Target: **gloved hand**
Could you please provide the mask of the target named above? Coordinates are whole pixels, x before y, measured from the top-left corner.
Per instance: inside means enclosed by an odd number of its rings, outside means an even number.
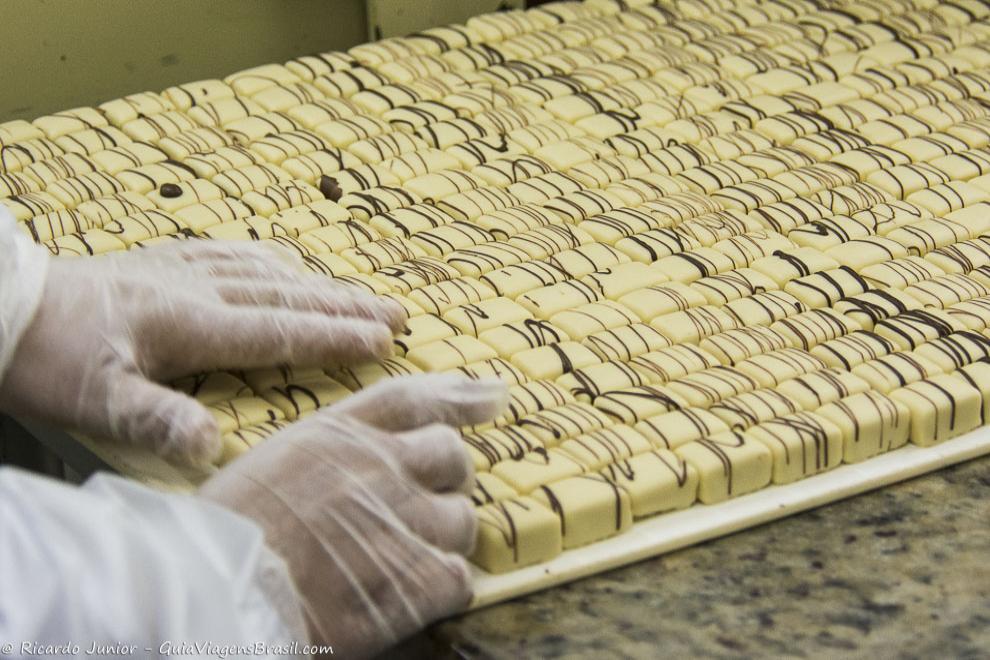
[[[353,362],[386,355],[391,346],[391,332],[401,328],[406,315],[399,305],[307,272],[286,252],[258,244],[197,241],[120,255],[85,259],[54,259],[50,261],[42,299],[32,322],[22,337],[0,387],[0,410],[48,421],[96,436],[146,444],[168,459],[197,463],[214,460],[222,449],[217,424],[207,410],[193,399],[152,382],[212,369]]]
[[[263,528],[268,546],[285,559],[299,592],[313,644],[330,644],[340,657],[365,657],[379,652],[431,622],[465,608],[471,596],[468,566],[462,557],[473,549],[477,522],[470,500],[464,495],[473,484],[473,471],[459,434],[450,425],[481,423],[497,416],[507,403],[507,389],[500,380],[472,381],[458,376],[427,374],[387,380],[279,432],[233,462],[205,483],[199,494],[251,518]]]

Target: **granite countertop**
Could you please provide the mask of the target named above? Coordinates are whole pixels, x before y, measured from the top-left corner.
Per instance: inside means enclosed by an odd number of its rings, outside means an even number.
[[[745,657],[990,658],[990,457],[986,457],[717,540],[469,614],[439,624],[387,655],[394,657],[469,658],[548,658]]]

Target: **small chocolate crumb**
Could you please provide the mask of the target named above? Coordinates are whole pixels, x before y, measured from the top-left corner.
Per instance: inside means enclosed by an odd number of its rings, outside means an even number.
[[[179,197],[184,193],[180,186],[173,183],[167,183],[160,186],[160,190],[159,191],[162,197],[167,198],[175,198]]]
[[[325,175],[321,175],[319,183],[319,189],[325,198],[329,199],[335,202],[340,200],[343,195],[343,192],[335,178]]]

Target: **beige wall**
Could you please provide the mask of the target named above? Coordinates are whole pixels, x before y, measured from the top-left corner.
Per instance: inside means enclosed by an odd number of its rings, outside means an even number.
[[[298,55],[325,50],[343,49],[367,40],[365,0],[0,0],[0,121],[16,118],[30,119],[53,111],[94,104],[137,91],[159,91],[170,85],[223,75],[258,64],[284,61]]]

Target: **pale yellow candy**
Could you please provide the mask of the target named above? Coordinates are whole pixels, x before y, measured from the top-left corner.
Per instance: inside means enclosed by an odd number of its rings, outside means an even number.
[[[581,342],[604,360],[630,360],[643,354],[671,346],[671,341],[665,336],[649,325],[641,323],[634,323],[629,325],[621,326],[597,332],[585,337]]]
[[[566,373],[600,363],[601,359],[593,352],[584,345],[571,341],[563,341],[516,352],[509,358],[512,364],[525,374],[529,378],[535,380],[548,379],[552,380]]]
[[[187,116],[203,127],[213,127],[217,128],[224,127],[238,120],[254,115],[260,115],[265,113],[265,109],[249,98],[239,97],[237,98],[223,99],[194,106],[186,111]]]
[[[360,160],[349,152],[334,148],[327,148],[286,158],[276,162],[293,177],[315,184],[325,175],[335,177],[342,170],[360,166]]]
[[[882,393],[887,394],[899,387],[943,373],[943,369],[938,364],[915,352],[893,352],[861,363],[853,367],[851,373],[859,377],[868,383],[872,389]]]
[[[653,449],[651,443],[631,427],[624,425],[618,425],[601,429],[566,440],[560,444],[559,448],[583,465],[589,471],[596,471],[612,463]]]
[[[655,262],[653,267],[666,276],[669,280],[686,283],[690,283],[700,278],[713,276],[733,269],[734,265],[730,258],[723,253],[709,247],[700,247],[689,251],[664,257]]]
[[[323,100],[325,95],[319,88],[307,82],[298,82],[269,87],[254,94],[251,98],[266,110],[284,112],[305,103],[310,103]],[[299,70],[293,70],[298,76]]]
[[[84,216],[76,211],[64,209],[50,213],[33,217],[23,222],[16,223],[17,228],[26,234],[36,242],[48,241],[54,238],[87,230],[99,228],[96,224],[91,222]]]
[[[34,216],[55,212],[66,208],[66,204],[57,197],[50,193],[42,191],[4,198],[3,204],[16,220],[21,221],[27,220]]]
[[[633,424],[656,415],[678,409],[686,406],[688,402],[668,385],[644,385],[629,388],[604,392],[594,399],[594,407],[613,417],[621,420],[627,424]]]
[[[917,300],[926,308],[947,308],[958,303],[990,295],[990,287],[980,280],[956,273],[956,274],[941,275],[919,282],[904,289],[905,294]]]
[[[509,389],[509,402],[505,411],[496,421],[496,425],[502,425],[516,422],[523,417],[540,411],[559,407],[575,401],[574,397],[565,389],[551,381],[541,380],[511,385]]]
[[[163,211],[153,210],[136,213],[117,220],[112,221],[104,225],[104,230],[117,238],[125,244],[129,246],[138,241],[179,233],[183,228],[182,223],[174,216]]]
[[[951,376],[962,380],[979,391],[983,401],[980,420],[981,425],[985,424],[990,414],[990,362],[982,360],[962,367],[951,374]]]
[[[521,371],[501,357],[475,362],[455,368],[457,373],[475,380],[493,378],[501,380],[510,386],[526,382],[527,378]]]
[[[550,344],[570,341],[570,336],[560,328],[547,321],[532,319],[525,319],[519,321],[503,324],[479,333],[478,337],[498,352],[501,357],[509,360],[515,354],[523,351]]]
[[[99,229],[92,229],[84,232],[62,236],[42,243],[53,256],[89,256],[124,250],[128,247],[124,242],[118,239],[115,235]]]
[[[710,305],[703,305],[685,310],[666,314],[653,318],[649,324],[675,343],[698,343],[702,338],[712,335],[737,327],[736,321],[720,308]]]
[[[211,157],[217,161],[217,166],[212,169],[212,175],[217,173],[226,167],[237,167],[257,161],[257,157],[242,147],[229,149],[234,143],[233,138],[218,128],[195,128],[162,138],[157,143],[156,147],[173,159],[182,161],[199,172],[197,168],[202,163],[195,161]],[[135,142],[132,147],[145,143]],[[206,176],[200,172],[199,176]]]
[[[783,350],[791,346],[790,338],[773,329],[760,326],[733,328],[704,338],[699,341],[699,347],[718,358],[724,364],[730,364],[734,365],[743,361],[765,353]]]
[[[720,400],[759,388],[759,383],[743,372],[733,367],[723,366],[716,366],[687,375],[668,384],[670,388],[691,406],[708,407]]]
[[[634,429],[647,439],[658,449],[674,449],[682,445],[725,431],[729,428],[718,416],[703,408],[686,407],[681,409],[661,413],[647,418],[635,424]]]
[[[754,356],[736,363],[735,367],[753,378],[763,387],[774,387],[786,380],[818,370],[824,369],[828,366],[820,359],[806,351],[794,348],[786,348]]]
[[[629,366],[651,382],[668,382],[688,374],[719,365],[719,360],[699,347],[688,344],[676,344],[668,348],[662,349],[641,355],[629,361]]]
[[[922,345],[915,349],[912,353],[928,360],[935,364],[943,371],[947,373],[963,367],[971,363],[990,357],[990,340],[983,335],[969,330],[965,330],[947,335]]]
[[[610,482],[628,494],[634,518],[641,518],[659,512],[685,508],[696,502],[698,479],[697,470],[672,452],[664,449],[656,449],[617,462],[604,468],[600,473]]]
[[[702,278],[693,282],[691,288],[702,293],[708,303],[715,305],[723,305],[733,300],[754,295],[763,292],[776,290],[778,286],[776,282],[758,271],[746,267],[736,269],[714,276]]]
[[[194,179],[171,184],[174,188],[170,187],[165,189],[168,195],[162,194],[162,188],[155,189],[146,194],[147,198],[158,208],[173,214],[182,209],[197,204],[219,200],[224,196],[223,191],[218,187],[210,182],[203,179]]]
[[[36,177],[26,173],[14,172],[0,173],[0,199],[27,193],[35,193],[43,190],[43,183]]]
[[[621,304],[607,300],[579,305],[559,312],[550,317],[550,322],[565,331],[569,337],[575,340],[581,340],[592,334],[613,328],[640,322],[639,317]]]
[[[237,94],[250,96],[273,85],[288,85],[299,81],[298,77],[283,65],[277,64],[266,64],[236,72],[225,77],[224,82],[230,86]]]
[[[889,396],[907,406],[911,417],[911,443],[922,446],[929,446],[962,434],[980,425],[982,420],[983,403],[980,391],[962,379],[947,375],[937,375],[892,391]]]
[[[815,414],[828,420],[842,433],[842,460],[846,463],[860,462],[881,453],[904,446],[908,440],[911,418],[908,410],[903,403],[877,392],[867,391],[836,401],[818,409]]]
[[[341,400],[352,393],[340,383],[326,376],[321,377],[274,387],[272,389],[260,392],[260,396],[280,410],[288,420],[292,421],[301,418],[318,409]]]
[[[870,384],[855,373],[830,368],[811,372],[784,381],[775,387],[777,391],[796,403],[804,410],[814,410],[824,405],[843,398],[869,390]]]
[[[220,187],[230,196],[239,198],[249,192],[282,182],[289,181],[292,177],[285,170],[273,165],[252,164],[227,170],[213,177],[211,181]]]
[[[478,337],[485,331],[506,323],[511,323],[521,321],[530,317],[529,312],[523,307],[510,299],[503,297],[496,297],[474,303],[469,303],[448,309],[443,315],[444,320],[453,325],[461,332],[470,334]]]
[[[239,200],[227,197],[183,207],[174,212],[175,217],[181,221],[183,225],[195,232],[199,233],[217,224],[248,218],[252,215],[250,208]]]
[[[831,305],[834,310],[855,321],[865,330],[872,330],[877,321],[894,316],[900,313],[921,307],[921,303],[914,297],[903,291],[893,288],[869,289],[863,293],[844,298]]]
[[[962,207],[971,207],[990,198],[990,193],[973,184],[962,181],[951,181],[946,184],[939,184],[929,189],[924,189],[910,195],[906,201],[913,203],[924,208],[938,217],[947,217],[946,214],[958,210]]]
[[[125,187],[121,180],[103,172],[91,172],[62,179],[47,186],[45,193],[33,193],[12,198],[5,202],[9,205],[12,201],[22,205],[30,198],[32,202],[50,196],[56,198],[59,203],[67,208],[73,208],[82,203],[102,197],[124,192]],[[16,218],[18,214],[16,205],[13,210]]]
[[[201,231],[202,236],[216,240],[225,240],[258,241],[278,235],[285,235],[288,231],[277,223],[259,216],[248,216],[248,217],[210,226],[205,230]],[[125,221],[130,219],[125,217]]]
[[[474,478],[474,487],[471,495],[472,503],[477,507],[479,507],[515,497],[516,493],[513,489],[497,477],[487,472],[477,472]]]
[[[723,423],[733,430],[742,430],[778,417],[798,412],[801,408],[797,403],[774,389],[766,388],[742,393],[722,400],[711,405],[708,411]]]
[[[809,308],[815,308],[834,305],[839,299],[863,293],[868,287],[867,283],[858,273],[846,267],[819,272],[792,280],[784,286],[784,291],[793,295]]]
[[[557,378],[555,382],[566,390],[574,397],[581,401],[590,402],[602,393],[607,391],[649,384],[654,381],[634,369],[625,362],[620,360],[610,360],[565,374]]]
[[[827,249],[825,254],[842,264],[849,267],[858,272],[869,266],[894,259],[909,256],[906,248],[896,241],[885,237],[867,237],[869,238],[854,239],[835,247]]]
[[[704,305],[706,301],[705,297],[694,288],[680,282],[666,282],[630,291],[618,299],[619,303],[631,310],[643,320],[651,320],[662,315],[686,310],[689,308]]]
[[[775,322],[769,327],[789,339],[791,346],[808,350],[818,344],[862,329],[858,323],[850,318],[841,315],[828,308],[823,308],[806,311]]]
[[[241,397],[235,399],[216,403],[206,407],[217,422],[221,434],[230,433],[238,429],[256,425],[264,422],[284,420],[284,413],[278,408],[259,397]]]
[[[407,359],[399,357],[391,357],[378,362],[367,362],[356,366],[340,367],[332,375],[349,389],[353,391],[367,387],[383,379],[393,377],[421,373],[421,369]]]
[[[260,164],[257,157],[243,147],[239,146],[218,147],[215,151],[203,153],[195,153],[186,157],[183,162],[200,177],[212,180],[218,175],[226,170],[244,167],[254,164]]]
[[[746,327],[760,325],[769,325],[776,321],[807,311],[807,307],[791,294],[781,291],[767,291],[738,299],[730,302],[721,307],[740,327]]]
[[[426,371],[444,371],[475,362],[497,357],[497,353],[487,345],[475,338],[463,335],[458,335],[415,347],[408,352],[406,357],[414,364]]]
[[[634,262],[615,265],[604,270],[591,273],[582,278],[582,282],[596,289],[602,297],[617,300],[626,294],[645,286],[655,285],[665,281],[663,274],[641,263]]]
[[[775,280],[779,286],[784,287],[790,280],[819,271],[837,268],[840,264],[836,260],[816,250],[808,248],[794,248],[786,250],[782,250],[777,254],[761,258],[751,263],[750,267]]]
[[[538,449],[527,453],[519,457],[501,461],[493,466],[490,471],[520,494],[527,495],[542,485],[581,474],[586,471],[571,455],[558,448]]]
[[[267,185],[245,193],[241,199],[253,209],[258,216],[271,217],[278,213],[292,208],[325,200],[319,190],[304,181],[294,180],[275,184]]]
[[[990,325],[990,297],[983,297],[963,302],[950,306],[946,311],[951,317],[969,329],[972,330],[982,331]],[[989,279],[986,283],[990,283]]]
[[[198,127],[196,122],[186,115],[177,111],[167,111],[151,117],[137,118],[121,126],[121,131],[135,141],[139,141],[155,143],[167,137],[175,136]],[[105,145],[104,148],[113,145]],[[74,135],[68,137],[78,137]]]
[[[425,310],[441,314],[454,307],[478,302],[497,297],[495,291],[477,279],[469,277],[462,277],[426,285],[412,291],[407,295]]]
[[[601,475],[582,475],[543,485],[532,493],[532,498],[554,511],[560,520],[564,549],[578,547],[620,533],[632,525],[632,505],[628,494]]]
[[[481,507],[477,510],[478,520],[478,535],[474,550],[470,557],[471,561],[490,573],[502,573],[525,566],[548,560],[559,554],[562,549],[562,535],[560,521],[554,513],[528,496],[508,499]]]
[[[847,335],[821,343],[811,348],[809,352],[819,358],[830,367],[850,369],[859,364],[889,354],[897,348],[892,342],[867,331],[856,331]]]
[[[359,272],[370,274],[401,262],[426,256],[425,252],[417,245],[406,239],[397,237],[367,242],[362,241],[353,248],[346,248],[340,251],[340,255],[352,263]],[[358,223],[357,227],[365,227],[365,223]],[[337,231],[341,229],[338,224]]]
[[[521,419],[517,424],[531,432],[548,447],[553,447],[566,440],[595,430],[604,428],[613,424],[614,420],[590,405],[580,402],[572,402],[565,405],[531,414]]]
[[[40,130],[51,140],[67,134],[94,128],[108,127],[108,121],[97,109],[88,107],[81,107],[52,114],[35,119],[32,123],[36,128]]]
[[[191,396],[204,405],[209,405],[244,396],[251,396],[252,392],[245,382],[232,374],[224,372],[211,372],[182,378],[171,383],[170,387]]]
[[[713,504],[763,488],[771,481],[773,465],[772,453],[765,445],[755,440],[745,438],[741,433],[728,431],[704,439],[684,444],[673,451],[697,471],[699,476],[698,500],[706,504]]]
[[[315,252],[319,253],[330,252],[339,253],[349,248],[378,241],[381,237],[375,230],[363,224],[345,220],[336,219],[342,217],[338,212],[339,206],[334,205],[332,209],[321,208],[315,211],[318,218],[323,218],[330,222],[327,226],[305,231],[299,237],[302,242]],[[296,224],[290,217],[285,224],[292,226]]]
[[[824,417],[813,413],[800,412],[765,422],[746,431],[746,438],[763,443],[773,454],[773,483],[786,484],[837,467],[842,461],[843,439],[841,430]]]
[[[41,130],[25,120],[12,120],[6,122],[0,123],[0,145],[5,145],[37,138],[41,138],[45,135]]]
[[[945,335],[966,329],[964,325],[943,310],[928,308],[908,311],[877,322],[874,327],[874,333],[892,342],[903,350],[912,350],[924,343]]]
[[[92,161],[100,169],[110,174],[116,174],[126,169],[162,162],[169,157],[162,149],[146,143],[133,142],[94,153],[90,157]]]
[[[285,366],[271,368],[254,369],[242,372],[244,380],[255,393],[259,394],[275,387],[283,387],[291,383],[319,379],[324,376],[323,370],[315,367],[307,368],[296,368]]]

